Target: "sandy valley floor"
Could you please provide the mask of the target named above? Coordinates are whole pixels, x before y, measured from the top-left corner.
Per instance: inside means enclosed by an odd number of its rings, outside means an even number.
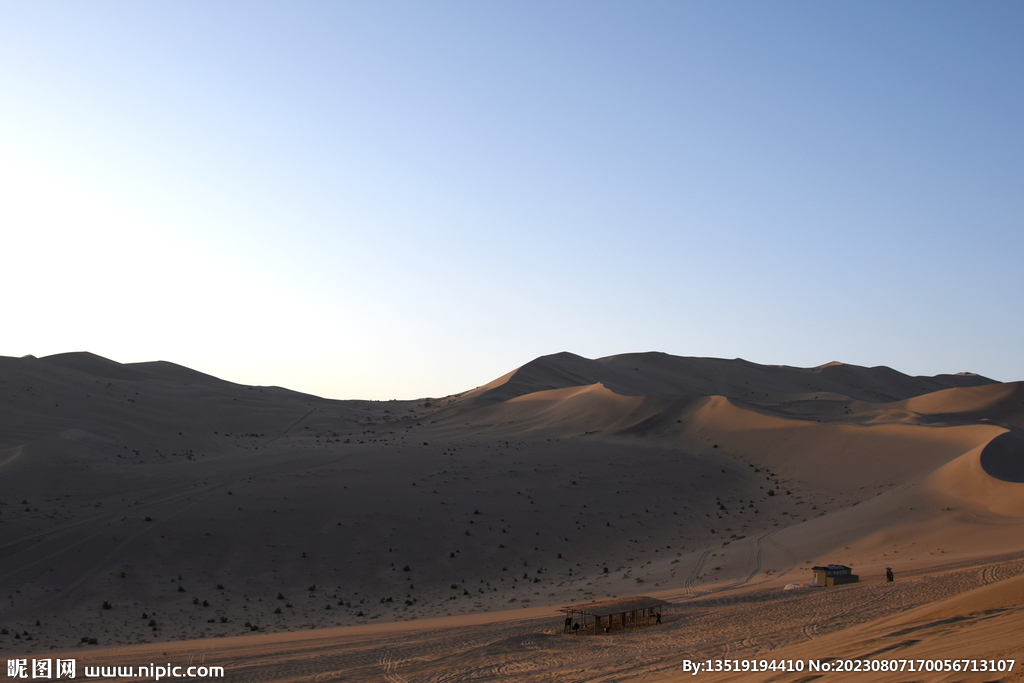
[[[929,572],[912,572],[893,583],[872,581],[831,589],[723,591],[674,603],[662,624],[611,635],[563,636],[559,618],[548,610],[447,618],[385,626],[337,628],[275,636],[258,636],[72,652],[82,663],[136,665],[152,662],[224,666],[230,680],[273,681],[409,681],[537,680],[582,681],[639,680],[678,680],[692,676],[683,670],[683,660],[703,661],[710,658],[791,660],[860,658],[921,659],[1019,657],[1019,625],[1024,617],[1024,557],[1016,556],[978,565],[952,566]],[[1010,675],[906,675],[898,680],[1023,680],[1018,664]],[[806,674],[743,674],[743,680],[809,680]],[[837,680],[863,678],[866,674],[828,674]],[[701,674],[701,679],[737,679],[737,675]]]

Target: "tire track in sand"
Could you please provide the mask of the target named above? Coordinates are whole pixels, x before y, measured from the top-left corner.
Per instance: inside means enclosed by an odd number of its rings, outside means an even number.
[[[687,597],[691,596],[695,590],[695,581],[702,570],[711,551],[711,547],[707,547],[700,555],[694,565],[684,584]]]
[[[401,660],[396,661],[394,657],[394,650],[388,647],[383,654],[379,662],[380,665],[384,667],[384,678],[391,683],[406,683],[406,678],[396,672],[398,664]]]

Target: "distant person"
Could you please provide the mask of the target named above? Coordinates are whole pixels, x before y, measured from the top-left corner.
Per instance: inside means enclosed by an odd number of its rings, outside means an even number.
[[[661,613],[656,613],[656,625],[660,625],[662,622],[661,617]]]
[[[579,622],[575,622],[573,625],[573,629],[574,635],[578,635],[578,632],[580,628],[580,626]]]
[[[894,574],[891,567],[887,567],[886,570],[886,578],[887,582],[893,582],[894,580]]]

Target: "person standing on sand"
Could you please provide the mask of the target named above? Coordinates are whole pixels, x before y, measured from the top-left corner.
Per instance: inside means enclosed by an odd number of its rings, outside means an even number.
[[[886,578],[887,582],[893,582],[894,580],[894,574],[891,567],[887,567],[886,570]]]

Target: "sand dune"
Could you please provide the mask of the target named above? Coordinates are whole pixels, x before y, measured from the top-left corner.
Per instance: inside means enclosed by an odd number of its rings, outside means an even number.
[[[217,639],[217,651],[290,662],[274,680],[304,680],[329,672],[293,662],[319,647],[283,634],[343,627],[329,646],[351,654],[335,670],[355,680],[397,679],[400,664],[379,648],[411,640],[471,671],[529,678],[557,670],[572,681],[627,676],[629,661],[647,661],[638,649],[620,657],[603,644],[566,644],[546,619],[559,604],[642,593],[668,596],[680,614],[705,614],[709,630],[698,638],[681,624],[629,640],[662,653],[645,664],[648,678],[679,674],[667,652],[780,652],[825,636],[792,616],[784,584],[809,580],[813,563],[848,563],[868,581],[856,590],[871,591],[886,567],[921,578],[911,604],[966,613],[990,602],[989,593],[970,594],[973,579],[943,579],[959,564],[967,574],[996,562],[1007,577],[1021,565],[1005,558],[1024,551],[1024,406],[1021,383],[1004,384],[968,373],[914,378],[890,369],[837,364],[800,368],[644,353],[590,360],[567,353],[537,359],[480,388],[440,399],[380,402],[327,400],[278,388],[239,386],[168,362],[121,364],[89,354],[0,360],[0,619],[5,647],[20,653],[135,645],[116,656],[136,656],[181,640],[174,652],[206,650],[194,641]],[[888,613],[864,611],[850,625],[866,635],[878,619],[901,619],[896,602]],[[720,621],[715,611],[743,616],[749,637]],[[439,636],[409,636],[412,624],[434,620]],[[404,680],[438,680],[428,667]],[[592,661],[616,661],[587,678]],[[461,650],[459,632],[477,645]]]
[[[995,437],[990,441],[969,451],[935,471],[928,479],[928,484],[934,489],[977,508],[1013,518],[1024,516],[1024,498],[1021,494],[1021,483],[1024,479],[1024,439],[1017,432],[1006,432]],[[987,455],[988,467],[984,464]]]
[[[875,402],[901,400],[949,388],[978,386],[994,384],[993,380],[969,373],[934,377],[911,377],[886,367],[867,368],[833,363],[809,369],[784,366],[763,366],[739,359],[686,358],[660,353],[626,354],[591,360],[567,352],[539,358],[492,382],[466,394],[467,399],[504,400],[531,392],[601,383],[614,392],[624,395],[647,396],[661,395],[684,396],[722,395],[727,397],[754,400],[763,395],[773,400],[781,396],[812,395],[816,393],[835,393],[855,399]]]
[[[1022,421],[1024,402],[1024,382],[1011,382],[1009,383],[972,387],[954,388],[912,398],[903,402],[901,406],[921,416],[927,416],[951,422],[970,422],[983,421],[1023,427]]]

